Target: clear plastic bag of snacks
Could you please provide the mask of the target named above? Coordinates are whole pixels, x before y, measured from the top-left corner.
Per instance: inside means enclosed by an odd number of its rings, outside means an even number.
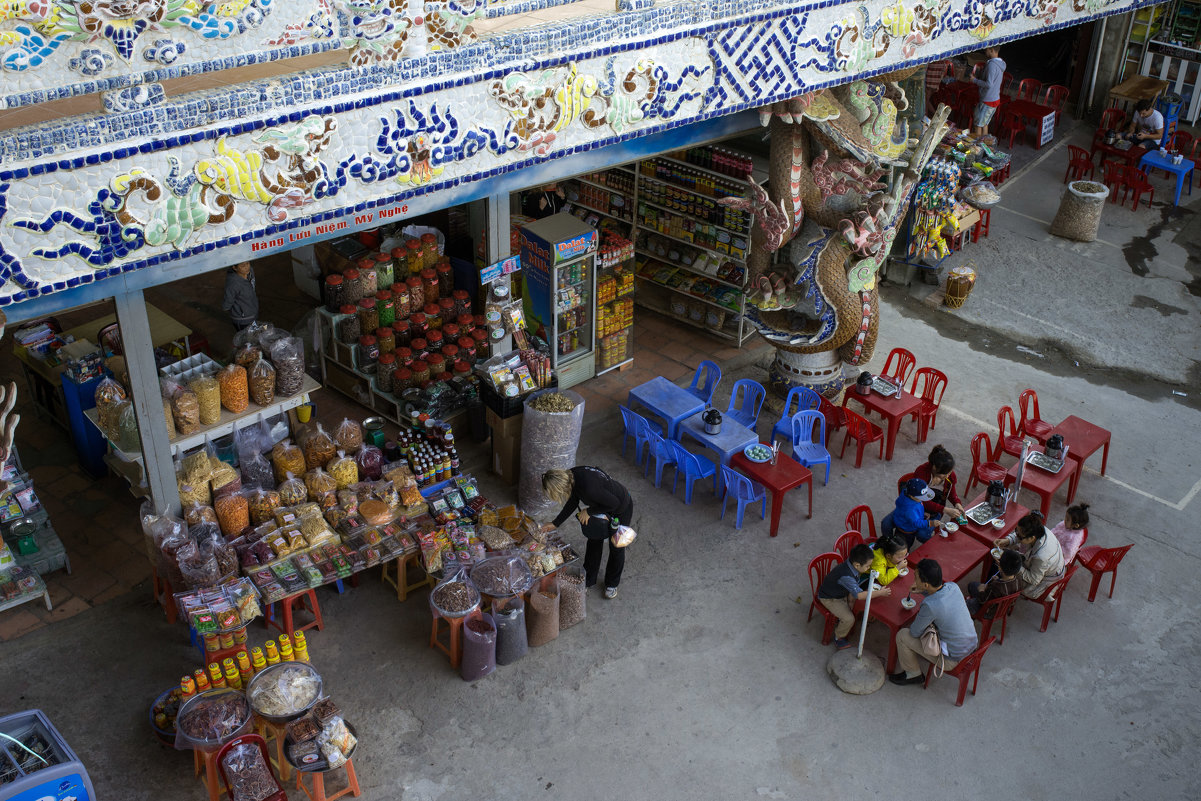
[[[266,406],[273,403],[275,394],[276,370],[266,359],[259,358],[255,363],[247,368],[248,372],[249,388],[251,399],[260,406]]]
[[[347,452],[356,451],[363,443],[362,429],[359,423],[346,417],[334,430],[334,437],[340,449]]]
[[[306,461],[303,451],[299,448],[292,444],[291,440],[286,439],[275,445],[272,451],[272,461],[275,478],[277,482],[281,482],[291,474],[302,475],[306,469]]]
[[[220,388],[221,405],[237,415],[245,411],[249,404],[249,395],[247,377],[247,371],[242,366],[235,364],[230,364],[220,370],[217,376]]]
[[[307,470],[312,470],[328,464],[337,454],[337,447],[333,440],[319,423],[315,431],[311,432],[303,441],[302,446]]]
[[[212,376],[199,376],[189,381],[188,388],[195,393],[199,403],[199,421],[202,426],[215,425],[220,421],[221,407],[221,391],[219,382]]]

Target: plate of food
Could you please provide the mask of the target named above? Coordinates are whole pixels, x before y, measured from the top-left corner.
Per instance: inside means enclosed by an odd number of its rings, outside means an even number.
[[[917,602],[910,597],[906,597],[901,600],[900,603],[903,608],[907,610],[911,610],[916,606]]]
[[[965,517],[978,525],[986,525],[995,518],[997,514],[993,507],[988,502],[983,502],[971,508],[965,513]]]
[[[948,533],[953,533],[959,530],[959,525],[952,521],[949,521],[943,524],[943,530]]]
[[[1003,554],[1003,550],[998,547],[993,547],[990,551],[991,556],[995,559],[999,560]]]
[[[771,460],[773,452],[771,448],[759,443],[747,446],[744,450],[744,456],[751,461],[757,463],[764,463]]]
[[[1049,458],[1043,453],[1035,451],[1028,454],[1026,462],[1038,468],[1054,474],[1059,472],[1063,466],[1063,461]]]

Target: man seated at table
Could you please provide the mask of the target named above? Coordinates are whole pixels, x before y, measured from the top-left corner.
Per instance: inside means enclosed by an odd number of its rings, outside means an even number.
[[[936,661],[922,652],[920,638],[927,626],[933,623],[937,629],[942,648],[942,668],[949,671],[976,649],[978,642],[977,633],[962,592],[954,582],[943,582],[941,567],[937,561],[927,558],[917,563],[915,580],[911,591],[925,596],[910,627],[898,631],[895,639],[899,664],[902,670],[887,677],[892,683],[900,685],[921,684],[924,679],[921,659],[930,662]]]
[[[1136,105],[1136,112],[1133,116],[1126,132],[1125,138],[1137,145],[1149,150],[1158,150],[1164,133],[1164,119],[1162,114],[1153,108],[1152,100],[1142,99]]]
[[[885,516],[881,522],[881,534],[895,533],[904,539],[908,547],[912,550],[915,542],[920,544],[929,540],[935,530],[941,527],[941,522],[927,520],[923,503],[934,498],[934,493],[922,479],[911,478],[906,483],[895,503],[894,511]]]
[[[870,570],[873,557],[872,549],[864,543],[851,549],[848,559],[831,570],[818,588],[817,600],[838,619],[834,643],[839,650],[850,647],[852,643],[846,639],[855,623],[853,604],[868,593],[860,586],[860,576]],[[871,593],[873,598],[885,597],[891,594],[891,590],[884,588]]]
[[[1063,576],[1066,565],[1061,545],[1050,529],[1046,528],[1041,512],[1033,510],[1019,520],[1014,532],[993,542],[995,546],[1005,549],[1017,546],[1023,554],[1023,564],[1018,574],[1022,595],[1031,598],[1038,598],[1049,585]]]

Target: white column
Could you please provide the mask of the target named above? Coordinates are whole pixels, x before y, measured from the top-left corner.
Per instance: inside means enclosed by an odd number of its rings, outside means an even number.
[[[129,290],[115,298],[116,308],[125,360],[130,376],[130,386],[141,443],[145,476],[152,501],[157,512],[178,511],[180,505],[170,444],[166,427],[158,373],[154,358],[154,350],[143,292],[139,290]]]

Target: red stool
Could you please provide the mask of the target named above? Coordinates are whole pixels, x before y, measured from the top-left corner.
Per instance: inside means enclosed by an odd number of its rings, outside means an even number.
[[[200,775],[203,769],[202,781],[206,787],[209,801],[217,801],[223,793],[217,765],[218,750],[202,751],[193,749],[195,775]]]
[[[1010,170],[1010,165],[1008,162],[1004,167],[994,170],[989,177],[989,180],[996,186],[1000,186],[1003,182],[1009,178]]]
[[[272,762],[278,771],[280,780],[285,782],[289,779],[292,769],[284,754],[286,731],[286,724],[280,724],[265,720],[256,716],[255,720],[257,728],[266,743],[274,742],[274,758]]]
[[[408,593],[421,588],[433,585],[433,578],[421,568],[418,560],[420,555],[416,552],[412,552],[390,562],[383,563],[381,573],[382,581],[388,584],[396,589],[398,601],[406,601]],[[410,573],[414,567],[421,572],[422,578],[417,581],[410,581]],[[390,576],[390,568],[395,572],[395,576]]]
[[[281,599],[283,622],[282,626],[276,620],[274,614],[274,603],[268,605],[264,619],[264,626],[273,627],[290,636],[296,631],[305,631],[314,627],[323,631],[323,618],[314,589],[309,589],[294,595]],[[293,620],[294,605],[299,601],[299,608],[307,611],[314,615],[314,620],[299,627],[294,627]]]
[[[433,616],[430,640],[430,647],[443,651],[450,659],[452,668],[456,669],[460,668],[462,653],[462,627],[468,616],[446,618],[431,607],[431,612]],[[448,624],[448,638],[445,643],[439,638],[440,620],[446,620]]]
[[[979,209],[980,218],[974,226],[972,230],[972,239],[973,243],[977,242],[982,234],[985,238],[989,237],[991,208]]]
[[[324,780],[324,774],[330,771],[317,771],[307,772],[297,771],[296,786],[312,801],[333,801],[348,794],[358,797],[361,793],[352,759],[348,759],[344,764],[347,780],[347,786],[329,796],[325,795]],[[303,780],[306,776],[311,777],[312,790],[306,787]]]

